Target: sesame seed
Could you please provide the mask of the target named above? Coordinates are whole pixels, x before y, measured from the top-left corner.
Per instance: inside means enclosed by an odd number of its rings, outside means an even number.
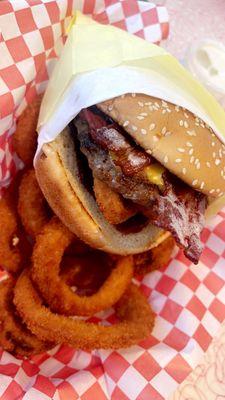
[[[213,132],[212,128],[210,126],[209,130],[210,129],[212,133],[211,135],[212,137],[216,137],[214,133]]]
[[[160,108],[160,104],[159,106],[158,102],[154,102],[154,105],[158,108]]]
[[[179,112],[180,110],[180,108],[177,104],[175,107],[176,112]]]
[[[168,156],[166,154],[164,158],[164,163],[167,163],[168,161]]]
[[[144,134],[148,133],[147,132],[146,129],[141,129],[141,133]]]
[[[129,125],[129,121],[127,120],[123,123],[123,127],[125,127]]]
[[[139,101],[138,104],[140,107],[144,107],[144,103]]]
[[[171,109],[167,108],[166,109],[166,110],[169,114],[171,111]]]
[[[179,159],[175,159],[175,163],[181,163],[182,161],[182,159],[178,158]]]
[[[159,141],[159,139],[155,134],[153,137],[153,141],[155,142]]]
[[[221,175],[223,178],[224,174],[224,171],[222,169],[221,171]]]
[[[165,114],[166,113],[166,109],[163,109],[162,112],[162,114]]]
[[[134,125],[132,125],[132,129],[133,131],[137,131],[137,127]]]
[[[170,136],[172,133],[173,132],[167,131],[165,134],[165,136]]]
[[[219,195],[219,197],[222,197],[224,194],[222,191]]]
[[[211,166],[210,162],[207,161],[206,164],[206,165],[209,169]]]
[[[189,117],[187,113],[185,112],[184,111],[184,115],[188,120]]]
[[[195,157],[193,156],[191,156],[190,161],[191,165],[194,161]]]
[[[180,119],[179,124],[181,127],[184,125],[184,121],[182,120],[181,121]]]
[[[219,193],[220,191],[220,189],[216,189],[216,192]]]
[[[197,123],[196,121],[195,124],[198,128],[199,124],[198,121]]]
[[[200,189],[203,189],[205,185],[205,182],[201,182]]]
[[[191,148],[188,153],[190,154],[188,155],[192,155],[194,151],[194,150],[195,149]]]
[[[216,158],[216,153],[214,151],[212,155],[213,155],[213,158]]]
[[[195,186],[198,184],[198,179],[196,179],[192,181],[192,185]]]
[[[150,149],[149,148],[146,152],[151,155],[152,154],[152,150]]]
[[[138,120],[143,120],[145,118],[143,116],[139,115],[137,117]]]
[[[204,129],[205,125],[202,121],[200,125],[202,126],[200,127],[203,127]]]
[[[195,130],[190,130],[192,131],[188,130],[187,129],[187,134],[190,136],[197,136]]]
[[[136,97],[136,93],[132,93],[131,95],[132,97]]]
[[[197,117],[195,117],[195,121],[198,122],[199,122],[199,118]]]
[[[187,170],[185,169],[187,168],[183,168],[182,171],[183,175],[185,175]]]
[[[186,145],[189,147],[193,147],[192,143],[190,142],[186,142]]]
[[[149,127],[150,132],[151,131],[154,130],[155,126],[156,126],[155,123],[151,123]]]
[[[141,116],[145,116],[144,117],[148,115],[146,112],[140,113]]]
[[[188,125],[187,121],[184,121],[184,127],[187,128],[188,128],[189,125]]]
[[[152,112],[153,111],[153,107],[151,106],[149,106],[149,110]]]
[[[198,162],[196,166],[196,169],[199,170],[201,166],[200,162]]]
[[[215,191],[215,189],[212,189],[208,192],[211,194],[213,194]]]
[[[218,166],[221,162],[221,160],[217,159],[215,161],[215,165]]]
[[[185,149],[183,148],[177,148],[177,151],[181,152],[179,153],[184,153],[185,151]]]
[[[211,142],[211,144],[214,148],[215,145],[215,142]]]
[[[166,127],[164,126],[161,131],[162,134],[164,135],[166,132]]]
[[[199,162],[199,160],[200,159],[196,158],[194,163],[196,166]]]
[[[152,102],[146,102],[144,103],[147,107],[148,106],[152,105]]]
[[[108,111],[112,111],[113,109],[113,105],[109,106],[108,107]]]
[[[166,101],[162,100],[162,106],[164,107],[168,107],[168,105]]]

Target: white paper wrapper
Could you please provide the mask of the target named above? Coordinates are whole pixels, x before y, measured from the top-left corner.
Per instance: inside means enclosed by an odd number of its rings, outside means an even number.
[[[225,142],[225,113],[221,107],[207,90],[190,75],[176,60],[163,49],[111,26],[103,26],[78,13],[75,18],[75,23],[72,27],[69,37],[51,78],[44,97],[38,123],[38,146],[34,162],[37,158],[43,145],[53,140],[82,109],[114,97],[128,93],[141,93],[159,98],[186,108],[206,122],[215,132],[221,141]],[[211,203],[207,211],[207,218],[215,215],[225,203],[225,196]],[[98,43],[98,47],[94,48],[91,43]]]
[[[54,112],[47,122],[39,128],[39,137],[37,155],[44,144],[53,140],[82,109],[98,103],[105,100],[127,93],[141,93],[159,98],[184,107],[188,109],[202,119],[218,133],[218,136],[221,136],[213,120],[206,113],[202,106],[193,97],[192,102],[185,96],[183,88],[178,86],[174,92],[174,87],[166,76],[163,77],[155,72],[151,72],[146,69],[124,66],[110,68],[104,68],[100,69],[73,77],[59,104],[55,108]]]

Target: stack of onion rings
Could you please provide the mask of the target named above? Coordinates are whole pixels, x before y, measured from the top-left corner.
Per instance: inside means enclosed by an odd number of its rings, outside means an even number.
[[[151,310],[147,300],[135,285],[131,285],[122,297],[116,306],[116,314],[121,321],[111,326],[104,326],[89,322],[79,320],[75,320],[65,316],[52,313],[48,308],[44,306],[38,293],[35,289],[29,276],[29,271],[24,271],[19,278],[15,287],[14,296],[14,303],[20,315],[30,330],[43,340],[50,340],[57,343],[66,343],[78,349],[84,349],[88,350],[101,348],[103,349],[128,347],[143,339],[147,338],[153,327],[154,323],[154,314]]]
[[[73,240],[73,234],[54,216],[51,221],[45,225],[43,229],[37,237],[32,257],[33,264],[31,272],[32,278],[46,302],[50,305],[51,309],[61,314],[70,315],[92,315],[99,311],[103,310],[112,306],[119,300],[129,285],[133,275],[133,257],[120,257],[116,263],[116,267],[112,269],[110,274],[98,291],[91,296],[80,296],[72,291],[70,287],[61,279],[59,274],[60,268],[60,263],[64,252],[66,248]],[[104,260],[106,263],[106,256],[99,254],[98,260],[94,261],[101,263],[101,267],[104,268]]]

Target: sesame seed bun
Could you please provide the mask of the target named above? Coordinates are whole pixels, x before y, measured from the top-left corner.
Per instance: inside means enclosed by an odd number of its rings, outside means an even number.
[[[36,162],[35,168],[37,179],[45,197],[53,210],[63,223],[82,240],[91,246],[107,252],[123,255],[140,253],[156,246],[170,236],[170,233],[162,230],[149,223],[136,233],[123,233],[116,229],[116,227],[108,223],[99,209],[95,199],[82,183],[78,168],[77,159],[73,141],[69,130],[67,127],[55,140],[43,146],[42,153]]]
[[[189,185],[198,190],[211,197],[217,198],[225,195],[225,147],[210,128],[204,122],[189,111],[183,108],[157,98],[141,94],[133,94],[120,96],[97,105],[106,114],[111,117],[127,131],[137,143],[169,170]]]

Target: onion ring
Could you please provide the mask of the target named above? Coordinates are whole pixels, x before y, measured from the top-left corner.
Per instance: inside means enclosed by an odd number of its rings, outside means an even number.
[[[5,269],[10,272],[15,273],[22,269],[26,264],[31,254],[31,246],[26,237],[25,233],[20,225],[20,222],[18,217],[16,205],[16,201],[18,194],[18,184],[20,179],[20,175],[16,177],[10,186],[6,191],[4,195],[0,200],[0,265]]]
[[[97,292],[91,296],[80,296],[73,292],[69,286],[64,281],[60,279],[59,273],[61,260],[66,247],[70,244],[73,239],[73,235],[57,218],[53,217],[51,221],[46,225],[36,239],[36,243],[34,247],[32,258],[33,263],[31,272],[33,281],[37,286],[41,294],[45,300],[50,306],[51,310],[66,315],[93,315],[97,312],[111,307],[118,301],[125,291],[130,283],[133,275],[133,257],[123,257],[119,258],[114,269],[113,268],[109,276]],[[92,261],[102,263],[102,268],[104,268],[104,260],[105,256],[99,254],[99,258]]]
[[[12,302],[13,298],[13,289],[15,285],[13,278],[8,278],[0,282],[0,318],[1,324],[0,345],[6,350],[7,350],[13,354],[23,356],[29,356],[40,353],[54,346],[53,344],[48,342],[44,342],[40,340],[26,328],[24,324],[16,314],[15,311],[15,307]]]
[[[36,100],[29,104],[23,112],[18,119],[16,130],[13,136],[13,146],[16,153],[26,166],[31,166],[33,161],[37,145],[37,135],[36,130],[39,113],[41,103],[42,99],[42,95],[39,95]]]
[[[175,245],[175,241],[172,236],[170,236],[157,246],[151,249],[146,252],[134,255],[134,275],[142,276],[157,269],[163,268],[169,261],[173,250]]]
[[[117,349],[131,346],[148,337],[154,325],[154,315],[145,297],[135,285],[131,285],[116,306],[116,313],[121,321],[111,326],[104,326],[89,322],[72,319],[68,317],[52,313],[49,309],[44,306],[40,297],[32,284],[28,271],[24,271],[19,278],[16,284],[14,292],[14,303],[21,317],[31,331],[43,340],[50,340],[56,343],[63,344],[68,344],[78,349],[82,349],[89,350],[102,348],[107,349]]]
[[[107,184],[100,180],[94,177],[94,183],[93,187],[96,200],[100,210],[103,214],[106,220],[111,224],[116,225],[128,220],[128,219],[136,214],[137,210],[135,210],[135,206],[127,201],[119,194],[111,189]]]
[[[18,208],[18,212],[22,223],[27,233],[33,237],[35,237],[44,225],[49,221],[50,217],[50,210],[38,184],[35,174],[35,170],[31,169],[24,174],[21,181],[19,188]]]

